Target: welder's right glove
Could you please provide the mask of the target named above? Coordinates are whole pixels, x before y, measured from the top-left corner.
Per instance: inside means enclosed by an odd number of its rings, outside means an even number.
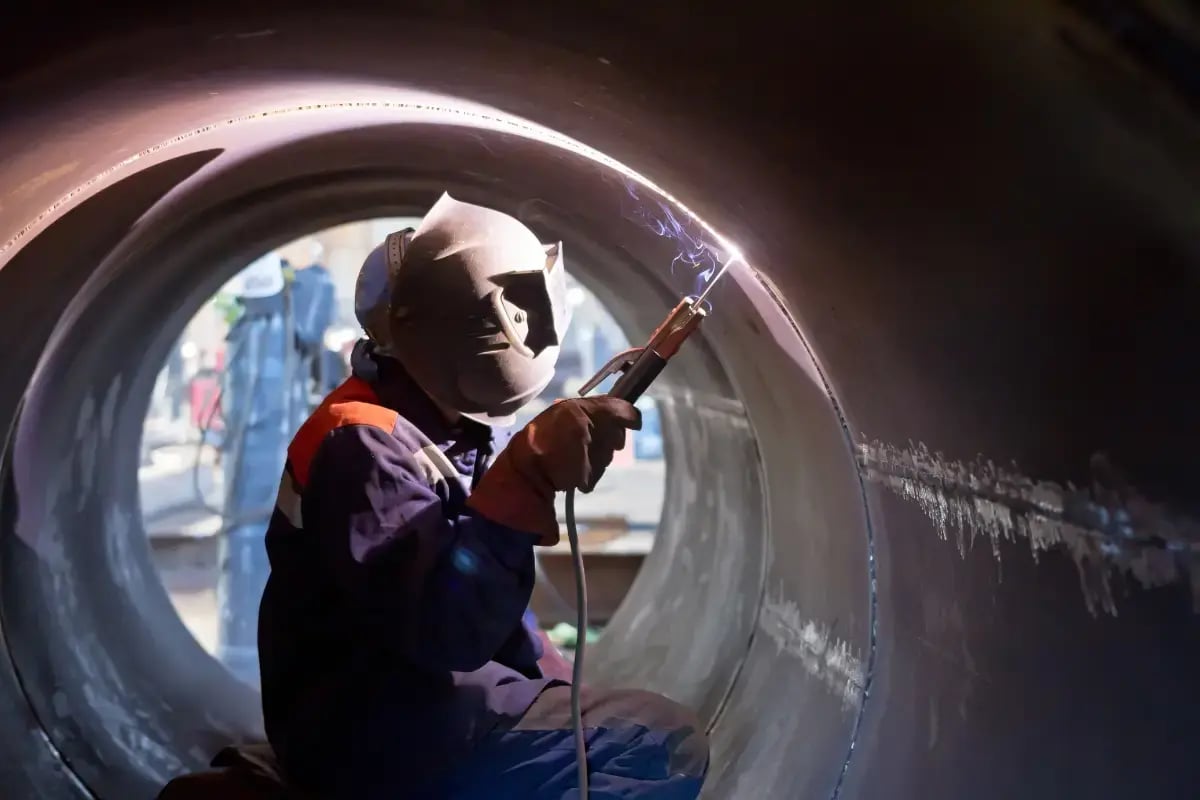
[[[505,526],[539,535],[541,546],[551,546],[559,541],[559,529],[554,506],[554,492],[575,489],[588,492],[593,489],[618,450],[624,447],[627,430],[641,429],[641,414],[634,405],[613,396],[560,400],[545,410],[514,436],[471,494],[467,505],[483,516]]]

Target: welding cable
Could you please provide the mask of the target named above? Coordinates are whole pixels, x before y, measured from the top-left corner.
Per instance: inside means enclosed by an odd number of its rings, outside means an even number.
[[[210,513],[220,516],[224,514],[223,508],[219,509],[209,504],[201,486],[200,473],[204,449],[219,411],[224,419],[223,407],[225,388],[225,370],[224,366],[218,376],[218,386],[207,411],[198,425],[199,435],[192,468],[192,486],[195,500],[199,506]],[[235,343],[226,354],[226,365],[234,364],[241,355],[242,348],[245,344],[245,339]]]
[[[226,536],[233,528],[268,520],[274,507],[244,511],[236,515],[228,515],[228,496],[234,487],[227,482],[221,508],[217,508],[208,503],[200,485],[201,453],[218,409],[222,411],[231,368],[243,357],[245,351],[252,348],[250,335],[237,342],[226,361],[227,367],[222,370],[220,386],[202,427],[193,468],[193,491],[200,506],[211,513],[222,517],[222,523],[217,535]],[[246,357],[251,365],[250,382],[238,407],[230,410],[236,413],[222,416],[226,424],[222,445],[232,443],[233,447],[222,463],[224,471],[235,478],[240,470],[244,453],[246,432],[253,414],[253,403],[262,375],[261,362],[252,354]],[[246,323],[248,327],[264,320],[254,319]],[[258,345],[258,338],[253,338],[254,344]]]
[[[222,515],[223,511],[209,504],[201,484],[201,469],[205,444],[223,399],[223,387],[219,387],[216,393],[213,397],[207,413],[199,426],[199,438],[197,444],[192,467],[192,487],[195,501],[199,507],[213,514]]]
[[[581,699],[588,620],[586,577],[575,516],[575,490],[571,489],[566,495],[565,511],[568,539],[572,554],[574,573],[576,583],[577,617],[577,627],[576,646],[572,668],[571,711],[576,751],[580,800],[588,800],[589,787],[586,745],[582,716]]]

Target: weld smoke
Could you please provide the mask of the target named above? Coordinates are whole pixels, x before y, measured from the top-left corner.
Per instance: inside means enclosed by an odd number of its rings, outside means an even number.
[[[672,241],[677,246],[677,254],[671,262],[671,273],[676,276],[681,267],[688,271],[692,279],[690,290],[691,295],[699,295],[730,255],[704,237],[695,223],[681,219],[669,206],[654,198],[644,199],[640,196],[635,185],[626,181],[625,190],[632,203],[622,210],[625,217],[637,223],[655,235]]]

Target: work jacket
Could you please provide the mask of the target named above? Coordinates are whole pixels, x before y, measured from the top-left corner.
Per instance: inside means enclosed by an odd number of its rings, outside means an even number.
[[[263,704],[268,737],[290,777],[302,784],[323,785],[331,772],[380,758],[411,773],[415,784],[453,767],[483,735],[520,717],[551,681],[538,668],[543,643],[521,622],[534,586],[534,535],[505,527],[473,513],[464,503],[486,468],[495,447],[491,429],[468,420],[452,426],[396,362],[376,355],[361,343],[355,354],[352,376],[325,399],[292,440],[266,542],[272,569],[260,608],[259,643]]]

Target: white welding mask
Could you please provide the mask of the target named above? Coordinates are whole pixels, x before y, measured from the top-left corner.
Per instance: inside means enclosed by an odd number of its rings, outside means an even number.
[[[539,394],[552,378],[569,317],[561,243],[544,246],[524,224],[509,215],[480,206],[459,202],[443,193],[416,229],[391,234],[375,257],[387,259],[386,280],[390,293],[385,326],[381,314],[365,314],[364,327],[382,352],[400,361],[420,387],[442,406],[487,425],[511,425],[514,413]],[[360,273],[360,288],[365,296],[371,293]]]

